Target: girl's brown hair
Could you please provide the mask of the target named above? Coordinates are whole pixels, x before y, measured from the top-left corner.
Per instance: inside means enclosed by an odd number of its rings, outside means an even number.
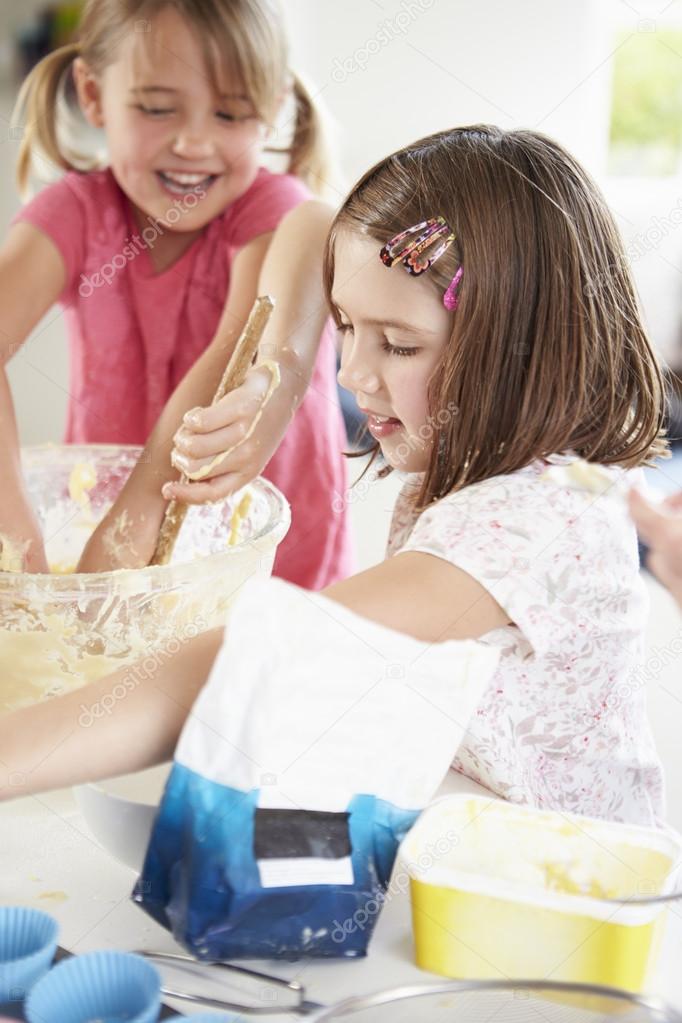
[[[281,95],[291,83],[295,107],[295,118],[289,155],[289,171],[302,179],[316,192],[321,192],[330,174],[328,153],[320,116],[307,90],[299,78],[288,70],[288,49],[281,12],[277,0],[87,0],[79,28],[78,41],[59,49],[39,63],[22,85],[15,116],[26,123],[18,158],[17,179],[22,193],[26,189],[33,156],[36,152],[61,169],[89,169],[88,159],[66,143],[60,130],[60,102],[76,103],[70,75],[73,59],[81,56],[96,74],[100,74],[115,58],[119,42],[129,31],[141,31],[158,12],[167,7],[173,7],[197,33],[202,42],[209,72],[216,84],[220,62],[241,82],[260,119],[272,124]]]
[[[456,242],[426,274],[441,298],[460,262],[464,273],[451,336],[429,389],[430,427],[435,441],[419,499],[420,508],[461,487],[516,470],[550,454],[571,451],[590,461],[632,467],[666,451],[662,435],[664,404],[662,374],[644,327],[621,239],[601,192],[578,163],[556,142],[536,132],[478,125],[437,133],[416,142],[380,161],[361,178],[341,207],[330,232],[325,259],[325,286],[330,305],[334,273],[334,244],[339,231],[347,230],[377,239],[377,249],[398,232],[432,216],[442,215],[456,235]],[[399,265],[389,272],[404,275],[404,287],[410,288],[411,278]]]

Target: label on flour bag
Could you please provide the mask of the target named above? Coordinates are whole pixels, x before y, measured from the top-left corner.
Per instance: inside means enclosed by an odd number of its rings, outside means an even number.
[[[224,960],[243,958],[356,957],[365,955],[390,879],[398,846],[446,774],[471,716],[497,664],[498,651],[471,641],[426,644],[373,623],[322,596],[274,579],[249,581],[235,602],[223,645],[184,728],[147,851],[143,872],[133,893],[135,900],[197,958]]]
[[[260,880],[263,888],[318,884],[352,885],[354,880],[352,865],[348,813],[260,808],[255,810],[254,838],[254,856],[258,865]]]

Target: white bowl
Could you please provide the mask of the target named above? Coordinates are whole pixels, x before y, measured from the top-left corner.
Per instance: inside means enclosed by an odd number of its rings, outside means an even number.
[[[171,765],[165,764],[160,766],[100,783],[84,785],[74,789],[74,796],[88,827],[99,844],[116,859],[139,873],[142,867],[157,809],[162,797],[164,787]]]
[[[74,796],[88,828],[102,847],[120,862],[140,873],[157,810],[163,794],[165,783],[172,765],[168,763],[154,768],[99,783],[80,786],[74,789]],[[492,796],[490,792],[464,776],[450,770],[439,789],[439,796],[461,793]]]

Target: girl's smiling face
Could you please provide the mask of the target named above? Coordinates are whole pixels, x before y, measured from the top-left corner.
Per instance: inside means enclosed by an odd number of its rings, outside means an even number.
[[[409,472],[426,471],[434,436],[433,411],[428,408],[428,385],[441,360],[452,330],[452,314],[447,311],[427,275],[411,278],[401,265],[389,269],[379,260],[380,243],[344,229],[340,231],[334,247],[334,282],[332,298],[343,335],[343,344],[339,382],[354,394],[359,407],[368,414],[368,429],[379,443],[386,461],[394,468]]]
[[[224,80],[214,87],[199,37],[170,5],[148,22],[136,22],[121,42],[115,59],[98,78],[82,62],[75,68],[81,105],[90,122],[105,129],[112,172],[138,214],[163,221],[171,231],[199,231],[249,188],[258,170],[262,146],[263,127],[239,82]]]

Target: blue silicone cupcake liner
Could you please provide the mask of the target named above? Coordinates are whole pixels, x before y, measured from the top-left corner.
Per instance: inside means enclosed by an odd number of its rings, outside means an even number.
[[[0,907],[0,1002],[22,1001],[29,990],[48,970],[55,954],[58,934],[58,925],[56,919],[38,909],[11,907]]]
[[[157,970],[142,957],[129,953],[114,951],[98,951],[80,955],[60,963],[32,989],[25,1004],[25,1013],[28,1023],[89,1023],[93,1020],[101,1020],[112,1023],[156,1023],[160,1010],[160,976]]]

